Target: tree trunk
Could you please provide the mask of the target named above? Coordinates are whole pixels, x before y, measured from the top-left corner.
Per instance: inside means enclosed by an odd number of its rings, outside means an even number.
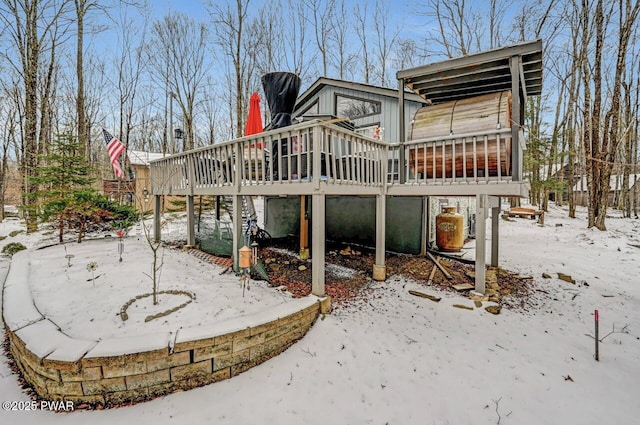
[[[86,11],[86,0],[75,0],[77,24],[77,38],[76,63],[77,91],[76,102],[77,124],[77,133],[78,139],[83,147],[84,156],[90,159],[90,147],[87,129],[87,124],[85,104],[83,69],[83,51],[84,29],[84,18]]]

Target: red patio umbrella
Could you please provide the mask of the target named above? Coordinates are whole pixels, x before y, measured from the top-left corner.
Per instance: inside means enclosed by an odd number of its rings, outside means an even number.
[[[260,98],[258,94],[254,92],[250,98],[249,109],[247,120],[244,130],[244,135],[247,136],[263,132],[263,127],[260,106]]]

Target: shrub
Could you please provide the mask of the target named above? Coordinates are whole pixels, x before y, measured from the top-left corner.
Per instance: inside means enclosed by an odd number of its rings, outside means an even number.
[[[14,242],[8,244],[3,247],[1,252],[4,254],[13,255],[19,251],[27,249],[22,243]]]

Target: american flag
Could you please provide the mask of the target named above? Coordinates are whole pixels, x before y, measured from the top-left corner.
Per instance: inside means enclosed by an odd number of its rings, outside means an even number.
[[[102,130],[107,146],[107,148],[111,164],[116,175],[116,176],[124,179],[125,175],[121,168],[118,160],[120,155],[125,149],[125,145],[120,142],[117,138],[111,135],[108,131],[103,128]]]

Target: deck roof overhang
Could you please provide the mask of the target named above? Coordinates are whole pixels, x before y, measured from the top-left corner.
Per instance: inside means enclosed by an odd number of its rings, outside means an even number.
[[[533,41],[443,61],[397,72],[397,79],[403,81],[405,86],[430,103],[434,104],[451,101],[478,95],[508,90],[512,90],[512,58],[517,57],[521,58],[519,68],[521,88],[525,96],[540,95],[542,87],[542,40]]]

